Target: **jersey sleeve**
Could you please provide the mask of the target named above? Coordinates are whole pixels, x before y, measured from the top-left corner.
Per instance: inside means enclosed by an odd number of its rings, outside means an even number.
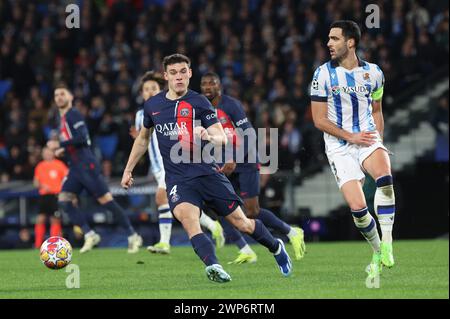
[[[144,118],[144,110],[142,109],[136,112],[135,121],[135,127],[137,131],[140,131],[141,127],[142,129]]]
[[[323,68],[322,66],[318,67],[314,73],[313,78],[311,83],[311,87],[310,96],[312,101],[323,102],[327,102],[328,94],[326,86],[326,72]]]
[[[145,102],[143,112],[143,118],[142,123],[145,128],[149,129],[153,127],[154,125],[153,121],[151,117],[152,102],[152,98],[151,98]],[[139,130],[140,130],[141,126],[140,125],[138,129],[138,125],[136,125],[136,129]],[[136,122],[138,119],[138,113],[136,116]]]
[[[233,101],[233,106],[228,112],[228,113],[230,117],[233,122],[233,124],[236,128],[240,128],[243,130],[249,129],[253,129],[253,127],[248,119],[248,118],[241,103],[238,101]]]
[[[385,80],[383,71],[381,69],[378,65],[375,65],[375,87],[373,91],[372,92],[371,96],[374,101],[379,101],[377,100],[383,99],[382,98],[384,91],[384,84]]]
[[[65,141],[60,142],[60,147],[75,146],[90,146],[90,139],[87,127],[85,122],[81,114],[77,112],[72,112],[66,119],[71,132],[71,138]]]
[[[216,114],[215,110],[211,104],[207,99],[206,97],[200,96],[199,95],[199,100],[197,108],[198,115],[198,119],[201,121],[201,125],[205,128],[207,128],[217,123],[219,123]]]

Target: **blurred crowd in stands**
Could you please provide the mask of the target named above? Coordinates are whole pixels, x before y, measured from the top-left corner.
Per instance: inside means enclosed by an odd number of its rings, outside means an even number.
[[[74,105],[86,118],[94,145],[107,177],[120,176],[133,141],[129,134],[136,110],[143,104],[137,93],[139,77],[147,70],[162,70],[162,57],[177,52],[187,54],[192,60],[193,76],[190,87],[199,91],[199,78],[208,70],[220,74],[225,93],[241,99],[255,127],[279,128],[280,170],[309,170],[324,162],[321,133],[314,128],[310,114],[309,85],[314,69],[329,59],[326,43],[330,24],[337,19],[353,19],[361,26],[363,34],[358,52],[361,58],[378,64],[383,70],[386,78],[385,97],[389,98],[448,63],[449,39],[449,21],[448,2],[440,0],[417,1],[289,0],[166,0],[88,0],[70,1],[58,0],[38,1],[0,0],[0,183],[20,179],[32,179],[34,168],[40,159],[41,148],[55,131],[57,113],[52,100],[54,84],[62,80],[72,86],[75,97]],[[66,15],[65,8],[70,2],[80,5],[80,29],[68,29],[65,25]],[[372,2],[380,7],[380,29],[367,29],[365,7]],[[138,166],[139,174],[146,175],[148,162]],[[448,99],[447,95],[447,124],[448,128]]]

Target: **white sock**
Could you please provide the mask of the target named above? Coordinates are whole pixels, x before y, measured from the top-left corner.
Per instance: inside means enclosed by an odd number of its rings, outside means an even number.
[[[375,220],[367,210],[367,208],[363,209],[358,211],[352,211],[354,222],[356,226],[361,233],[366,239],[369,243],[374,251],[375,252],[380,252],[380,239],[377,228]]]
[[[200,219],[200,225],[206,228],[212,233],[216,228],[216,224],[214,220],[202,211],[201,214]]]
[[[239,252],[246,254],[254,254],[254,252],[248,244],[247,244],[239,250],[241,251]]]
[[[290,227],[290,230],[288,234],[287,233],[288,238],[291,238],[297,235],[298,234],[296,230],[292,227]]]
[[[382,241],[388,243],[392,243],[392,233],[395,216],[395,195],[393,186],[389,180],[387,183],[389,185],[378,186],[375,193],[374,204],[375,212],[377,216],[380,226],[382,234]],[[377,185],[379,184],[383,185],[381,181],[386,180],[386,177],[382,177],[377,180]]]
[[[158,207],[159,219],[160,241],[161,243],[170,244],[170,241],[172,225],[173,217],[168,204],[165,204]]]

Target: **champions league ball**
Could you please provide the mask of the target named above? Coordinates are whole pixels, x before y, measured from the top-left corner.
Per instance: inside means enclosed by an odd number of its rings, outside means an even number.
[[[40,259],[44,264],[47,268],[58,270],[56,269],[61,269],[68,265],[71,261],[72,255],[72,249],[71,245],[67,240],[61,237],[56,236],[48,238],[41,246],[40,251]]]

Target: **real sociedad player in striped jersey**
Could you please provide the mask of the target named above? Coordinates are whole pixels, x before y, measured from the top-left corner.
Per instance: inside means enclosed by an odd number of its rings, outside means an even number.
[[[151,165],[151,171],[157,183],[157,190],[155,196],[155,200],[158,211],[159,222],[160,240],[155,244],[147,247],[148,251],[153,253],[170,254],[170,242],[173,217],[169,206],[166,192],[165,173],[163,162],[159,149],[158,142],[156,135],[156,131],[153,131],[148,147],[149,158]],[[161,73],[152,71],[148,71],[140,78],[139,92],[143,98],[144,102],[153,96],[161,92],[165,85],[165,81]],[[218,248],[223,247],[225,240],[223,233],[223,229],[219,222],[212,220],[207,214],[201,214],[200,224],[211,232],[212,236],[215,241]],[[136,114],[135,121],[135,126],[130,131],[130,135],[135,139],[143,125],[144,115],[144,110],[140,109]]]
[[[218,262],[213,243],[201,230],[199,219],[204,202],[213,207],[233,225],[241,231],[249,235],[272,252],[282,274],[286,276],[291,273],[292,264],[281,240],[275,239],[260,221],[248,219],[240,207],[241,201],[234,191],[226,176],[220,173],[212,155],[203,153],[201,158],[180,158],[180,152],[192,155],[198,150],[202,152],[210,144],[219,146],[226,145],[228,141],[222,127],[218,121],[213,108],[206,98],[188,88],[192,72],[189,58],[179,53],[163,58],[164,76],[168,83],[168,89],[149,99],[144,105],[144,125],[134,143],[121,182],[122,186],[127,189],[133,184],[132,172],[140,157],[146,153],[152,129],[156,129],[158,141],[166,172],[167,193],[172,213],[182,224],[189,237],[194,250],[198,256],[206,266],[206,274],[210,280],[218,282],[229,282],[231,278]]]
[[[306,249],[305,247],[303,230],[298,227],[292,227],[284,222],[268,209],[260,208],[259,204],[260,184],[260,165],[256,156],[253,156],[249,153],[256,153],[256,133],[239,101],[228,95],[222,94],[221,89],[220,78],[216,73],[208,72],[203,75],[201,79],[201,88],[202,92],[216,109],[217,116],[231,142],[235,151],[234,159],[229,159],[227,163],[223,164],[222,172],[225,173],[235,189],[244,200],[245,214],[250,218],[256,218],[262,221],[265,226],[273,229],[287,236],[293,245],[295,258],[297,260],[301,259],[304,255]],[[232,238],[234,238],[239,247],[245,248],[245,242],[234,228],[228,226],[226,222],[223,225],[227,234]],[[253,259],[252,252],[242,251],[235,262],[240,263],[242,259],[244,262]],[[243,158],[237,158],[238,148],[243,148]],[[255,136],[255,140],[245,139],[245,133]],[[236,160],[241,161],[236,164]]]
[[[358,58],[356,52],[361,35],[358,25],[352,21],[336,21],[330,27],[328,46],[332,59],[315,70],[311,87],[312,112],[315,126],[324,132],[326,152],[333,173],[344,197],[351,210],[355,224],[362,234],[367,239],[374,251],[372,261],[366,269],[371,279],[381,274],[382,266],[392,267],[394,263],[392,244],[392,233],[395,211],[395,199],[390,161],[387,150],[383,143],[384,124],[382,110],[382,99],[384,83],[384,74],[376,64],[369,63]],[[375,221],[368,211],[362,187],[365,173],[373,177],[377,185],[374,202],[374,209],[381,227],[382,235],[381,244]]]

